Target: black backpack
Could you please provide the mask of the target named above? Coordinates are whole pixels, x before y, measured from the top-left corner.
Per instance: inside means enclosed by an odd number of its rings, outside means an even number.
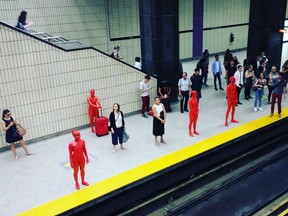
[[[196,67],[200,69],[201,67],[202,69],[202,63],[201,59],[202,61],[202,57],[197,63]]]
[[[111,58],[115,58],[114,55],[114,50],[110,55]]]

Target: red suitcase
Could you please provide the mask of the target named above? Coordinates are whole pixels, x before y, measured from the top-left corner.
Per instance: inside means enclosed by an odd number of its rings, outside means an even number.
[[[108,118],[104,116],[102,116],[102,108],[100,111],[100,117],[95,119],[95,127],[96,135],[99,136],[103,136],[109,134],[108,127]]]

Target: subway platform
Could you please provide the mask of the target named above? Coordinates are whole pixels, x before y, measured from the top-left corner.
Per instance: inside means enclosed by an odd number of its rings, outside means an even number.
[[[118,145],[117,153],[113,153],[110,134],[102,137],[98,137],[90,132],[90,128],[80,130],[81,138],[85,140],[90,162],[86,167],[86,181],[90,183],[89,187],[81,186],[80,190],[76,192],[73,176],[73,171],[69,165],[68,143],[73,139],[71,133],[61,135],[35,143],[29,145],[28,147],[32,154],[31,156],[25,156],[24,151],[18,147],[17,151],[19,159],[15,161],[11,151],[2,152],[0,155],[1,178],[0,179],[1,190],[0,205],[0,215],[10,216],[11,215],[33,215],[29,209],[33,209],[44,204],[71,194],[80,193],[87,188],[91,187],[122,173],[151,162],[171,153],[176,152],[186,147],[192,146],[199,142],[228,131],[231,130],[231,137],[235,136],[238,127],[259,118],[271,121],[276,121],[279,119],[276,114],[272,117],[269,117],[270,111],[270,105],[267,104],[267,88],[263,100],[263,112],[255,112],[253,109],[254,100],[247,101],[242,99],[243,105],[237,106],[235,117],[239,122],[238,124],[230,123],[228,127],[224,127],[224,122],[226,107],[225,91],[215,91],[210,77],[208,83],[210,87],[203,87],[200,103],[200,110],[197,129],[200,135],[192,137],[188,136],[188,112],[180,113],[179,103],[172,104],[173,113],[168,113],[165,128],[165,133],[164,138],[167,144],[154,145],[154,138],[152,134],[152,117],[144,118],[137,114],[125,118],[127,132],[129,133],[130,137],[129,141],[124,145],[127,150],[120,150]],[[287,99],[284,99],[282,104],[283,108],[282,118],[287,117],[288,113],[286,108],[288,104]],[[68,202],[73,202],[77,204],[77,200],[71,200]],[[66,203],[62,203],[62,205],[71,205]],[[243,90],[241,96],[243,99]]]

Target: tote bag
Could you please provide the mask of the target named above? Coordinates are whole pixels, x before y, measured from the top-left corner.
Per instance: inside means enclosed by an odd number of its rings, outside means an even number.
[[[130,137],[128,133],[124,130],[123,133],[123,143],[126,143],[129,139]]]

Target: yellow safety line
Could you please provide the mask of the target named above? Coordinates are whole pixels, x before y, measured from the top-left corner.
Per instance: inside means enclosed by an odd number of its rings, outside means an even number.
[[[272,208],[273,211],[277,210],[279,208],[288,202],[288,198],[287,198],[281,202],[277,205]]]
[[[276,114],[272,117],[265,116],[234,128],[223,132],[219,134],[181,149],[163,156],[144,164],[121,173],[109,178],[96,183],[88,187],[48,202],[39,206],[18,214],[19,216],[36,215],[46,216],[59,214],[81,205],[115,190],[141,179],[150,175],[187,159],[195,156],[236,138],[263,127],[280,120]],[[288,107],[282,110],[282,118],[287,117]]]
[[[288,209],[286,209],[286,210],[279,214],[279,216],[287,216],[288,212]]]

